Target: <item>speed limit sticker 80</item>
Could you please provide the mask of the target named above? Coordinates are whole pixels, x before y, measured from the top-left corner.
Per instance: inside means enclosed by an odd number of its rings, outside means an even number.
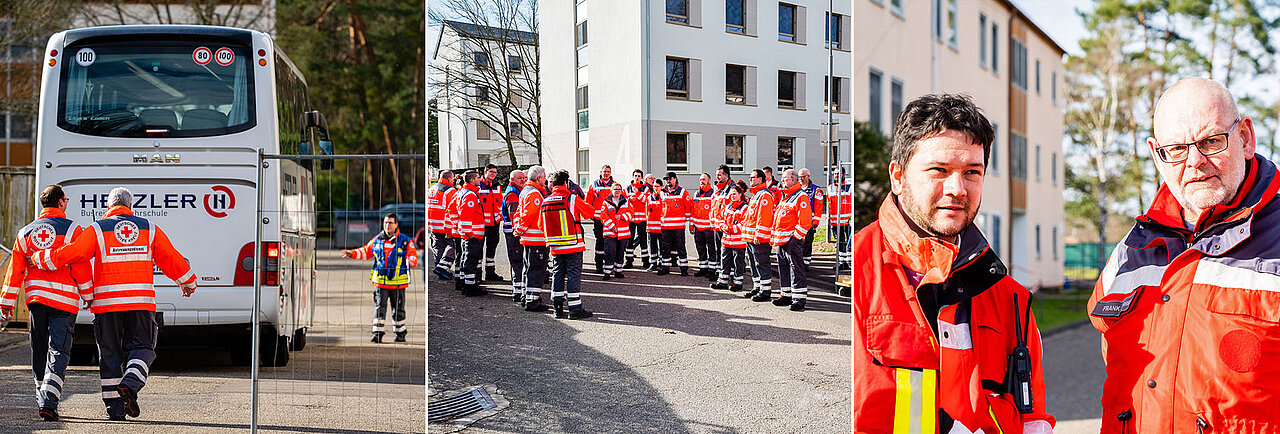
[[[192,58],[195,63],[199,65],[205,65],[209,63],[212,59],[213,55],[212,51],[208,48],[203,46],[195,49],[192,54]]]

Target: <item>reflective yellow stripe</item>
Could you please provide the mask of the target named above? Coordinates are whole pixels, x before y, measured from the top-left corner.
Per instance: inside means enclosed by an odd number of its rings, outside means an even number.
[[[997,434],[1004,434],[1003,429],[999,426],[999,422],[993,410],[989,404],[988,409],[989,414],[992,419],[993,423],[997,430]]]
[[[936,411],[937,371],[926,369],[923,372],[922,404],[921,420],[922,432],[935,433],[937,425],[936,419],[937,413]]]
[[[561,226],[561,233],[563,234],[568,233],[567,212],[562,211],[560,214]]]
[[[911,397],[912,393],[910,381],[911,371],[903,368],[895,369],[897,386],[894,409],[894,434],[908,434],[911,425],[910,418],[910,413]]]

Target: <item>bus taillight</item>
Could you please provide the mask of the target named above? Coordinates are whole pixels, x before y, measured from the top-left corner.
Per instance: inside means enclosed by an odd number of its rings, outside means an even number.
[[[273,286],[279,284],[279,242],[263,242],[261,256],[263,262],[261,284],[265,286]],[[239,265],[236,269],[233,284],[240,286],[250,286],[254,285],[253,276],[253,262],[254,258],[253,243],[251,242],[246,244],[239,250],[237,262]]]

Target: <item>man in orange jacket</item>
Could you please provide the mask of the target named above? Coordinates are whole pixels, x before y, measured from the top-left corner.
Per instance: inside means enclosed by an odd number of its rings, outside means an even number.
[[[526,311],[538,312],[548,310],[541,300],[541,289],[546,277],[548,261],[548,250],[540,213],[541,205],[547,193],[547,175],[543,166],[536,165],[527,169],[528,181],[519,196],[517,212],[513,219],[513,235],[520,238],[520,243],[524,248],[523,264],[529,272],[525,275],[524,296],[519,301]]]
[[[860,231],[854,238],[853,335],[854,433],[918,432],[923,433],[1051,433],[1054,419],[1046,413],[1039,331],[1029,309],[1029,293],[1007,274],[1007,270],[973,222],[980,205],[984,172],[994,134],[991,124],[965,95],[926,95],[908,104],[896,122],[890,168],[891,190],[879,209],[879,219]]]
[[[552,299],[556,318],[581,319],[591,317],[593,313],[583,308],[580,296],[580,285],[585,239],[581,225],[581,220],[593,218],[595,210],[581,198],[571,193],[568,186],[570,176],[567,171],[562,170],[555,173],[552,182],[552,191],[542,203],[540,211],[542,223],[546,236],[546,242],[553,259]],[[563,311],[567,306],[568,314]]]
[[[453,279],[452,270],[456,254],[450,228],[453,223],[449,217],[448,208],[451,201],[456,192],[454,185],[454,174],[450,171],[442,171],[438,182],[429,189],[428,198],[428,216],[427,226],[431,231],[433,253],[432,272],[442,280],[449,280]]]
[[[25,301],[30,315],[28,326],[32,351],[32,369],[35,376],[38,413],[44,420],[53,421],[60,419],[57,410],[62,394],[65,371],[69,361],[75,321],[81,300],[93,300],[92,269],[87,261],[52,272],[26,267],[26,257],[34,254],[41,250],[57,248],[74,239],[82,229],[64,216],[68,200],[61,186],[56,184],[45,188],[40,195],[41,210],[39,218],[20,230],[13,249],[9,268],[3,282],[3,290],[0,296],[0,321],[12,316],[20,289],[26,289]]]
[[[695,249],[698,255],[699,270],[693,276],[706,277],[711,280],[715,280],[715,274],[712,265],[712,259],[715,253],[715,248],[712,244],[713,239],[711,221],[710,217],[715,191],[712,185],[710,174],[702,173],[699,179],[699,189],[691,194],[690,203],[692,208],[691,221],[691,229],[694,235]]]
[[[185,298],[195,292],[197,279],[183,255],[174,248],[163,231],[146,219],[135,216],[130,208],[134,198],[129,190],[118,186],[108,194],[109,207],[103,218],[95,222],[67,245],[54,249],[42,250],[27,258],[28,266],[45,270],[57,270],[67,265],[94,259],[94,293],[89,309],[94,315],[93,326],[99,349],[102,395],[110,420],[124,420],[126,415],[136,418],[140,413],[136,395],[145,385],[150,367],[154,361],[158,326],[155,314],[154,266],[179,286]]]
[[[770,241],[772,237],[772,228],[773,214],[776,201],[766,181],[766,173],[760,169],[755,169],[749,177],[748,205],[741,224],[743,239],[747,244],[746,250],[753,278],[753,289],[743,296],[757,302],[772,301],[771,290],[772,271]]]
[[[456,226],[461,242],[460,274],[455,280],[455,289],[462,292],[464,296],[480,296],[486,294],[479,284],[480,265],[484,247],[485,232],[485,218],[479,194],[481,175],[474,171],[469,171],[463,174],[464,184],[455,196],[451,209],[455,209],[458,216]]]
[[[793,169],[787,169],[782,174],[782,198],[775,208],[772,227],[770,245],[778,248],[778,261],[781,296],[772,302],[776,306],[790,306],[791,311],[803,311],[807,298],[807,280],[806,269],[803,259],[803,245],[812,220],[811,208],[808,195],[803,191],[797,172]]]
[[[1112,253],[1096,285],[1088,306],[1093,324],[1102,334],[1102,351],[1107,371],[1102,394],[1102,432],[1275,432],[1280,425],[1280,385],[1273,374],[1280,372],[1280,326],[1280,306],[1276,291],[1280,286],[1280,243],[1276,243],[1280,222],[1280,175],[1274,163],[1256,153],[1257,139],[1251,118],[1240,115],[1233,97],[1222,84],[1199,77],[1179,80],[1162,94],[1153,111],[1154,136],[1147,141],[1163,182],[1150,206]]]

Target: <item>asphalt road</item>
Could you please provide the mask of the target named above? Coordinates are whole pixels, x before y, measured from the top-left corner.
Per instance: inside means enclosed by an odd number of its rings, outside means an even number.
[[[1100,346],[1100,334],[1088,323],[1065,327],[1042,339],[1046,389],[1046,404],[1048,412],[1057,419],[1056,434],[1098,433],[1101,425],[1101,395],[1105,372]]]
[[[336,251],[326,251],[319,257],[316,320],[304,351],[294,352],[287,367],[260,369],[258,428],[263,432],[340,433],[425,432],[425,357],[424,296],[420,280],[408,294],[409,342],[377,344],[368,342],[372,313],[367,264],[339,258]],[[45,422],[36,415],[28,342],[23,331],[0,332],[0,431],[119,432],[123,430],[153,432],[244,432],[249,428],[251,409],[250,368],[231,365],[225,352],[202,348],[160,347],[146,387],[140,392],[141,417],[124,422],[107,421],[100,393],[97,366],[73,366],[67,371],[60,422]]]
[[[526,313],[511,301],[509,282],[491,282],[489,296],[467,298],[452,289],[452,282],[428,281],[428,376],[429,394],[486,384],[494,385],[510,406],[472,424],[465,432],[717,432],[846,432],[851,423],[850,301],[828,290],[812,289],[807,312],[795,312],[766,303],[754,303],[726,290],[709,290],[706,278],[657,275],[628,269],[625,279],[603,282],[589,264],[583,279],[583,305],[597,316],[577,321],[555,319],[550,313]],[[453,424],[432,424],[429,432],[448,432],[464,428]],[[500,275],[510,277],[504,249],[498,255]]]

